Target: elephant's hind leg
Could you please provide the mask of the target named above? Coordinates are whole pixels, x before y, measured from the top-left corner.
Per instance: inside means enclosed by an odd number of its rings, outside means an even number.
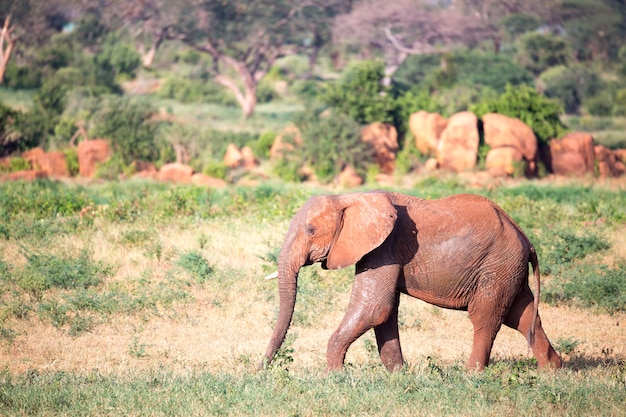
[[[519,331],[525,338],[528,337],[533,318],[533,296],[529,288],[525,287],[520,292],[516,298],[505,320],[505,325]],[[552,346],[543,329],[539,316],[537,316],[535,324],[535,334],[533,339],[529,340],[530,346],[540,368],[546,367],[559,368],[563,365],[559,356]]]

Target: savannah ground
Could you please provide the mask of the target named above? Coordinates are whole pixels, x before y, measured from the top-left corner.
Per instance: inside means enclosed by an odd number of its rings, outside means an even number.
[[[467,374],[464,367],[471,348],[472,328],[465,312],[444,310],[405,296],[401,299],[401,338],[407,369],[390,375],[380,364],[372,331],[355,342],[348,352],[345,373],[325,373],[325,344],[341,319],[349,298],[353,268],[330,272],[316,265],[302,269],[294,319],[286,344],[269,370],[256,371],[278,315],[277,283],[262,278],[275,270],[279,248],[293,212],[311,195],[344,190],[275,182],[249,187],[235,187],[220,191],[135,180],[86,184],[42,182],[1,184],[0,273],[2,290],[0,338],[0,415],[445,415],[626,415],[626,322],[624,286],[626,270],[626,198],[623,180],[593,183],[516,180],[478,185],[464,177],[442,175],[410,178],[398,184],[397,190],[430,199],[463,191],[486,195],[505,208],[524,228],[538,248],[543,272],[541,315],[548,336],[565,360],[564,369],[554,372],[539,372],[522,335],[503,327],[494,343],[491,366],[482,374]]]

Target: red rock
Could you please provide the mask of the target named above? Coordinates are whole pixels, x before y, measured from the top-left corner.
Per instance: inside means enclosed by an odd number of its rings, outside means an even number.
[[[196,173],[191,176],[191,183],[200,186],[204,186],[210,188],[215,188],[215,189],[228,187],[228,185],[225,181],[221,179],[208,176],[202,173]]]
[[[359,186],[363,184],[363,180],[356,172],[352,167],[348,166],[338,175],[337,181],[340,185],[347,188],[353,188]]]
[[[598,174],[600,178],[617,177],[622,175],[626,172],[626,168],[622,162],[620,161],[617,153],[601,145],[596,145],[594,148],[595,157],[598,168]]]
[[[297,127],[293,126],[289,126],[284,129],[282,133],[276,137],[270,151],[270,157],[272,161],[274,161],[285,158],[287,154],[295,150],[297,147],[302,145],[302,140],[301,135]]]
[[[438,143],[437,156],[438,168],[458,172],[460,172],[472,169],[476,166],[479,138],[477,122],[477,118],[473,113],[465,111],[455,114],[449,118],[446,129],[442,133],[441,137]]]
[[[415,142],[416,146],[423,155],[434,154],[437,149],[437,144],[442,133],[447,126],[448,120],[437,113],[429,113],[423,110],[412,114],[409,119],[409,129],[413,134],[415,138]]]
[[[364,127],[361,131],[361,140],[372,147],[375,153],[375,157],[382,173],[390,174],[394,173],[396,156],[399,148],[397,138],[397,132],[394,126],[384,123],[373,123]]]
[[[224,157],[223,161],[226,166],[232,169],[237,168],[243,164],[243,156],[241,152],[237,147],[237,146],[231,143],[227,147]]]
[[[157,175],[157,179],[161,181],[169,181],[179,183],[190,183],[192,178],[193,168],[190,166],[178,163],[170,163],[162,166]]]
[[[80,142],[77,147],[78,160],[79,164],[79,172],[80,176],[87,178],[93,177],[96,171],[98,164],[106,161],[110,158],[111,153],[108,141],[101,139],[95,139]]]
[[[522,154],[516,147],[500,147],[496,148],[493,148],[488,152],[485,163],[487,170],[495,176],[501,176],[512,175],[515,171],[515,164],[520,163],[525,159]]]
[[[484,138],[485,143],[489,145],[492,149],[502,147],[512,147],[517,149],[527,161],[535,161],[537,157],[538,143],[535,135],[531,128],[518,119],[495,113],[483,115]]]
[[[581,176],[589,173],[593,174],[595,161],[594,142],[593,137],[588,133],[575,132],[568,134],[560,139],[552,140],[549,145],[550,154],[549,157],[549,168],[554,174],[570,176],[570,175]]]

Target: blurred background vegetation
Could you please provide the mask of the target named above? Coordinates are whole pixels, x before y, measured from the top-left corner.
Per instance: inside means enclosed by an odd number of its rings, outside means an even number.
[[[447,116],[467,109],[480,116],[494,111],[523,119],[535,132],[543,145],[568,130],[592,131],[596,141],[614,149],[626,146],[626,4],[615,0],[515,0],[504,2],[492,0],[401,0],[391,3],[380,0],[215,1],[111,0],[0,0],[0,156],[11,156],[37,146],[50,150],[70,149],[80,125],[90,138],[104,137],[110,140],[115,154],[106,173],[130,172],[135,161],[153,162],[157,167],[183,154],[197,172],[224,173],[220,165],[227,144],[250,145],[258,159],[267,159],[274,136],[292,122],[300,128],[305,142],[303,156],[321,177],[332,178],[341,164],[351,160],[368,161],[359,151],[352,155],[362,125],[373,122],[391,122],[398,129],[401,147],[405,149],[408,115],[422,109]],[[275,172],[294,179],[292,170],[279,167]],[[335,155],[335,161],[327,161],[329,152]]]

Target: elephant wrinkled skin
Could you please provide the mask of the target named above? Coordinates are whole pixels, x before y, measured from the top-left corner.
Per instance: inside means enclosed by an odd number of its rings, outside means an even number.
[[[278,260],[279,316],[262,364],[268,364],[283,342],[294,312],[298,274],[301,267],[321,261],[323,269],[335,269],[355,265],[355,279],[349,303],[343,320],[328,342],[327,365],[330,370],[342,369],[348,346],[373,326],[381,360],[390,371],[404,365],[398,330],[398,311],[400,292],[441,307],[467,311],[474,328],[473,346],[468,363],[468,369],[482,370],[488,363],[494,339],[502,324],[518,330],[527,339],[540,367],[561,368],[561,360],[551,345],[542,327],[538,312],[540,278],[536,252],[526,235],[502,209],[490,200],[477,195],[463,194],[435,200],[428,200],[390,192],[369,192],[312,197],[297,212],[290,225]],[[535,296],[529,286],[529,262],[534,270]]]

